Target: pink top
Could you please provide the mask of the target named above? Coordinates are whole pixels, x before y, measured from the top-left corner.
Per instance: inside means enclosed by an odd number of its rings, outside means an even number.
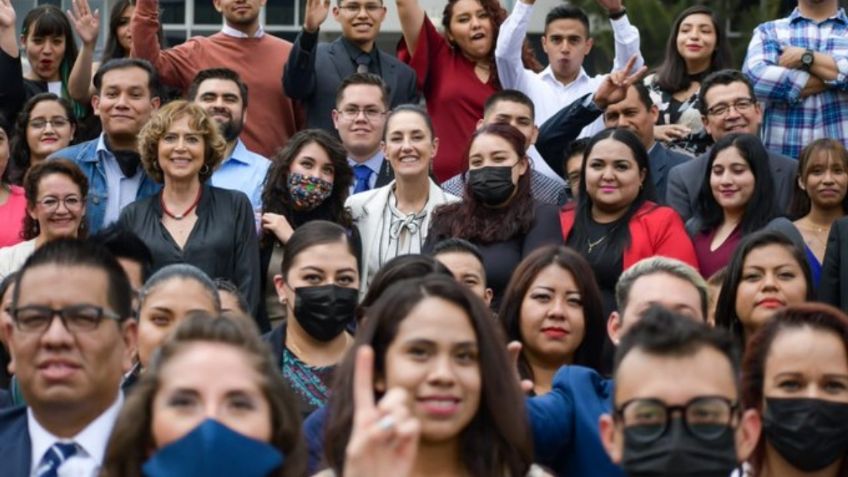
[[[0,248],[14,245],[23,241],[21,234],[23,227],[23,222],[26,212],[26,200],[23,188],[12,185],[10,194],[6,202],[0,205]]]
[[[475,65],[458,51],[454,49],[425,15],[415,52],[411,56],[403,39],[398,46],[398,57],[416,71],[418,87],[424,94],[429,112],[440,144],[439,150],[434,160],[434,171],[440,183],[467,169],[467,161],[464,154],[477,123],[483,116],[484,102],[499,89],[494,86],[491,76],[487,83],[482,83],[475,73]]]

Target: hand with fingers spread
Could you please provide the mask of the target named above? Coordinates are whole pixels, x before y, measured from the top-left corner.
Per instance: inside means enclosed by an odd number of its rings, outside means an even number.
[[[330,7],[330,0],[307,0],[306,5],[306,10],[304,22],[304,28],[307,32],[314,33],[318,31],[320,27],[327,18]]]
[[[647,66],[643,66],[631,74],[633,68],[637,59],[637,55],[633,55],[628,61],[623,69],[610,73],[599,86],[596,91],[593,100],[599,108],[604,109],[611,104],[621,101],[626,97],[628,88],[642,77],[647,70]]]
[[[375,404],[373,375],[374,351],[370,346],[363,346],[357,349],[353,383],[354,413],[351,434],[346,450],[344,477],[404,477],[410,475],[417,453],[420,429],[420,422],[411,415],[408,405],[409,399],[408,393],[402,388],[392,388]]]
[[[0,29],[5,29],[9,28],[14,29],[16,25],[16,13],[14,7],[11,2],[11,0],[0,0]]]
[[[655,140],[663,142],[672,142],[684,138],[692,132],[690,128],[681,124],[667,124],[665,125],[659,125],[654,127],[654,136]]]
[[[74,28],[80,38],[84,44],[90,46],[95,44],[99,34],[100,22],[99,9],[92,12],[89,6],[88,0],[73,0],[72,10],[66,11]]]

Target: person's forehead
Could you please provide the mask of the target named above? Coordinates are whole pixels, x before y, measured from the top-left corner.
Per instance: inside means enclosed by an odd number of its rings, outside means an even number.
[[[618,102],[609,105],[606,111],[617,111],[629,108],[633,108],[635,107],[641,110],[645,110],[644,104],[640,100],[638,91],[634,86],[630,86],[627,91],[625,98]]]
[[[18,298],[18,304],[35,304],[53,306],[64,306],[69,304],[84,303],[108,307],[108,278],[105,271],[95,267],[80,265],[60,265],[49,263],[26,269],[20,279],[20,288]]]
[[[453,272],[454,270],[465,273],[473,272],[481,276],[484,274],[484,267],[478,258],[469,252],[455,251],[438,253],[434,258],[443,264]]]
[[[382,104],[382,92],[381,88],[375,85],[359,84],[351,85],[346,88],[342,96],[340,105],[377,105]]]
[[[228,79],[218,78],[210,78],[201,82],[198,87],[198,95],[209,93],[221,94],[230,93],[234,93],[240,96],[240,90],[236,82]]]
[[[742,98],[750,98],[750,92],[748,86],[744,83],[740,81],[735,81],[728,84],[722,84],[711,86],[704,96],[704,100],[707,107],[709,107],[717,102]]]
[[[560,18],[549,23],[546,28],[546,35],[551,36],[555,35],[565,37],[578,36],[584,39],[587,39],[587,33],[585,25],[579,20],[575,18]]]
[[[697,298],[700,296],[698,288],[691,282],[681,277],[662,271],[644,275],[637,278],[631,286],[628,297],[629,301],[653,301],[658,298],[678,301],[685,300],[692,301],[692,298]],[[697,310],[700,306],[699,302],[690,303]]]
[[[492,106],[489,115],[490,117],[499,116],[506,116],[517,117],[532,118],[531,110],[527,105],[515,101],[507,100],[498,100]]]
[[[116,69],[108,71],[103,74],[101,83],[102,87],[131,87],[142,86],[147,87],[149,80],[148,72],[141,68],[134,66]]]

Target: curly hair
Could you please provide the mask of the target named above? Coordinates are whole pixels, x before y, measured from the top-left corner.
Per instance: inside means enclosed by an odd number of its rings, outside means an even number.
[[[189,349],[192,344],[207,343],[236,348],[242,353],[258,378],[258,385],[270,408],[272,424],[272,435],[269,443],[285,455],[284,465],[271,475],[275,477],[301,476],[305,470],[305,441],[301,439],[300,416],[294,404],[292,392],[283,379],[269,350],[257,334],[242,322],[206,312],[193,312],[182,322],[163,345],[129,395],[116,423],[107,447],[101,475],[109,477],[140,477],[142,465],[156,448],[152,437],[153,401],[162,386],[163,372],[171,362]]]
[[[31,150],[27,138],[27,131],[32,111],[38,104],[47,101],[57,102],[63,109],[72,129],[71,144],[78,124],[70,102],[52,93],[39,93],[30,98],[25,104],[15,120],[14,131],[11,137],[10,152],[11,152],[10,163],[13,167],[9,173],[11,182],[17,184],[21,183],[23,176],[31,165]]]
[[[305,146],[315,144],[323,149],[328,156],[334,169],[333,187],[330,197],[316,208],[317,216],[329,220],[349,229],[353,223],[351,215],[344,205],[349,193],[350,186],[353,182],[353,173],[347,161],[347,154],[337,139],[325,131],[318,129],[309,129],[300,131],[290,138],[286,145],[273,158],[264,182],[262,194],[263,213],[268,212],[282,215],[294,226],[293,216],[295,212],[288,189],[288,179],[291,166]],[[276,239],[273,233],[264,230],[262,239],[264,246]]]
[[[74,162],[66,159],[57,159],[40,163],[32,167],[24,176],[23,185],[28,210],[34,210],[37,206],[39,189],[41,182],[45,177],[55,174],[60,174],[64,175],[77,185],[80,191],[81,200],[85,203],[90,185],[87,177]],[[41,232],[38,221],[28,213],[24,216],[23,229],[21,233],[24,240],[29,240],[37,237]],[[77,235],[78,238],[85,238],[87,234],[87,221],[83,218],[80,223]]]
[[[141,157],[141,161],[147,174],[158,183],[164,183],[164,175],[159,164],[158,149],[159,143],[172,125],[179,119],[185,116],[189,117],[189,126],[202,135],[204,142],[204,166],[199,173],[200,182],[204,183],[209,178],[224,159],[227,144],[220,132],[218,126],[200,106],[185,100],[178,100],[167,104],[158,111],[142,129],[139,135],[139,150]]]
[[[501,89],[496,66],[495,51],[495,46],[499,33],[500,25],[505,21],[509,14],[503,7],[498,0],[477,0],[486,12],[492,22],[492,32],[493,36],[491,50],[489,53],[489,57],[491,68],[492,81],[496,88]],[[522,61],[525,67],[537,73],[543,69],[535,55],[527,40],[525,39],[522,46]],[[448,0],[444,8],[442,16],[442,24],[446,39],[451,46],[456,50],[458,46],[448,38],[454,7],[460,0]]]

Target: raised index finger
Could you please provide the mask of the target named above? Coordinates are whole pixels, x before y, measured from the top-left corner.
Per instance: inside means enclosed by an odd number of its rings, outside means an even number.
[[[633,68],[635,64],[637,58],[637,54],[633,54],[628,60],[623,70],[624,76],[628,76]]]
[[[356,351],[353,386],[354,414],[355,415],[362,411],[368,411],[373,410],[375,406],[374,393],[373,372],[374,356],[374,350],[368,345],[362,345]]]

